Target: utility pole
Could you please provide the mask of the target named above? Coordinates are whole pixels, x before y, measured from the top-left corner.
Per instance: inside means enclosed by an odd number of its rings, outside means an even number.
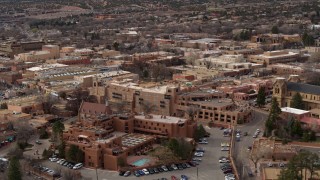
[[[198,178],[198,166],[197,168],[197,180]]]
[[[97,168],[98,168],[97,165],[95,171],[96,169],[96,180],[98,180],[98,175]]]

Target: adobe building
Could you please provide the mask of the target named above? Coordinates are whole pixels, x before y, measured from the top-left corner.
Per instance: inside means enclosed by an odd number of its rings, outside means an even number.
[[[145,103],[149,103],[150,105],[154,106],[152,113],[157,114],[169,116],[173,114],[174,110],[174,99],[176,95],[180,90],[180,86],[170,85],[162,85],[150,83],[144,85],[126,81],[116,82],[110,83],[107,89],[108,93],[108,98],[109,102],[115,104],[125,102],[125,109],[131,111],[139,113],[144,111],[143,107]]]
[[[300,67],[303,65],[301,64],[273,64],[269,66],[268,67],[272,69],[272,71],[274,74],[283,75],[293,74],[300,75],[304,74],[306,72],[304,68]]]
[[[213,122],[214,125],[220,126],[224,126],[235,125],[239,123],[245,123],[251,121],[251,109],[245,105],[241,106],[236,105],[231,99],[227,99],[225,93],[221,91],[208,89],[210,90],[201,90],[190,92],[188,92],[178,95],[176,104],[176,108],[175,112],[177,116],[183,116],[190,106],[195,107],[199,110],[198,111],[195,116],[195,120],[203,122]]]
[[[280,50],[282,51],[268,51],[258,55],[250,55],[248,58],[249,61],[252,62],[260,64],[265,64],[270,65],[268,64],[285,63],[301,61],[301,56],[299,53],[291,52],[284,50]]]
[[[17,54],[29,51],[40,50],[45,43],[44,41],[30,41],[28,42],[11,42],[5,43],[0,45],[0,53],[4,53],[7,57],[13,58]]]
[[[279,103],[280,107],[290,107],[293,96],[297,93],[300,93],[304,102],[305,110],[318,109],[320,108],[320,88],[319,86],[301,83],[298,75],[291,75],[287,81],[285,78],[276,78],[275,82],[273,86],[273,97],[275,97]]]
[[[17,82],[17,80],[22,79],[22,74],[17,72],[13,72],[9,71],[11,72],[1,72],[0,75],[0,81],[5,82],[9,84],[16,84]]]
[[[283,161],[285,158],[285,160],[289,160],[298,153],[296,147],[289,144],[282,144],[282,142],[264,138],[260,138],[256,140],[253,143],[252,149],[250,153],[254,156],[261,157],[263,157],[263,159],[272,160],[279,160]]]
[[[139,152],[143,152],[150,148],[155,143],[156,137],[192,137],[197,124],[186,119],[173,117],[169,117],[157,115],[150,115],[146,116],[140,115],[134,116],[131,114],[112,114],[108,105],[84,102],[83,102],[80,108],[79,113],[78,122],[71,126],[68,130],[63,133],[63,138],[67,145],[67,149],[72,144],[78,146],[84,153],[84,166],[91,168],[99,168],[113,170],[118,170],[119,166],[119,159],[126,161],[127,157],[131,155],[134,155]]]

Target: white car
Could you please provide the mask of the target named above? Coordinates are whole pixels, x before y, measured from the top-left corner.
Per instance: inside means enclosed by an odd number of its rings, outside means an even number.
[[[273,165],[270,161],[268,164],[268,167],[273,167]]]
[[[197,158],[195,157],[191,159],[194,161],[202,161],[202,159],[201,158]]]
[[[52,162],[55,162],[59,160],[58,158],[50,158],[48,159]]]
[[[223,147],[222,146],[221,151],[229,151],[229,147]]]
[[[178,167],[174,164],[171,165],[171,166],[174,170],[178,170]]]
[[[199,157],[203,157],[204,153],[200,152],[196,152],[195,151],[194,156]]]
[[[166,172],[168,171],[168,168],[164,165],[160,167]]]
[[[148,170],[146,169],[142,169],[142,170],[145,175],[149,175],[150,174]]]
[[[74,167],[73,165],[73,169],[79,169],[83,167],[83,164],[81,163],[76,164]]]
[[[219,163],[229,163],[230,162],[227,158],[223,158],[219,160]]]
[[[197,142],[200,144],[208,144],[208,141],[202,141],[204,140]]]
[[[61,159],[56,162],[59,164],[61,164],[65,162],[67,160],[63,159]]]
[[[47,170],[47,173],[53,175],[55,172],[52,170]]]

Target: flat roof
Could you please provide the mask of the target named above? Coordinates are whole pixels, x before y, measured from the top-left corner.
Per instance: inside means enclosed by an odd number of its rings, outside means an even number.
[[[230,105],[233,105],[233,103],[231,99],[227,99],[226,98],[222,99],[216,99],[205,101],[194,101],[193,103],[201,105],[212,105],[216,107],[222,107]]]
[[[170,116],[166,116],[166,118],[163,117],[165,116],[159,115],[153,115],[152,113],[153,118],[147,118],[143,115],[137,115],[136,114],[135,119],[144,120],[148,120],[156,122],[167,123],[176,123],[174,124],[181,122],[183,122],[184,123],[187,119],[176,117]]]
[[[284,107],[280,109],[282,110],[280,111],[290,113],[298,115],[309,113],[309,111],[302,110],[294,108],[288,107]]]

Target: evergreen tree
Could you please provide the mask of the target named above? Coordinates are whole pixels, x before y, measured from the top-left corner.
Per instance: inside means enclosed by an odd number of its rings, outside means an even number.
[[[300,93],[296,93],[293,97],[291,103],[291,107],[293,108],[300,109],[304,109],[304,106],[302,96],[301,97]]]
[[[263,87],[261,87],[258,92],[257,99],[257,105],[260,107],[264,105],[265,105],[266,96],[265,95],[265,88]]]
[[[0,105],[0,109],[7,109],[8,107],[7,103],[3,103]]]
[[[195,132],[194,137],[195,141],[198,141],[206,135],[206,131],[201,123],[197,128]]]
[[[60,136],[65,128],[63,123],[61,121],[57,121],[53,124],[52,128],[54,141],[55,140],[56,140],[58,136]]]
[[[64,141],[63,140],[59,146],[58,145],[59,157],[61,158],[65,158],[65,148],[66,146]]]
[[[299,120],[294,120],[294,122],[292,124],[292,132],[291,136],[296,136],[294,135],[301,137],[303,134],[303,130],[301,124]]]
[[[66,159],[70,161],[80,163],[78,162],[83,162],[84,153],[83,153],[81,149],[79,149],[79,147],[75,145],[71,145],[66,155],[67,155],[66,158]]]
[[[272,98],[271,106],[268,118],[265,125],[266,129],[266,135],[269,136],[273,129],[274,130],[277,126],[277,121],[279,117],[280,112],[281,114],[281,108],[280,110],[279,105],[276,98]]]
[[[21,174],[19,159],[15,156],[10,159],[9,170],[8,175],[8,179],[11,180],[22,180],[22,172]]]
[[[278,179],[281,180],[301,180],[304,175],[304,170],[310,171],[309,172],[311,179],[310,177],[311,180],[316,173],[314,172],[320,168],[318,164],[317,164],[319,161],[319,157],[316,153],[312,153],[308,151],[301,151],[291,159],[287,165],[287,168],[282,170],[281,171]]]
[[[272,34],[279,34],[279,30],[277,26],[273,26],[271,30]]]

